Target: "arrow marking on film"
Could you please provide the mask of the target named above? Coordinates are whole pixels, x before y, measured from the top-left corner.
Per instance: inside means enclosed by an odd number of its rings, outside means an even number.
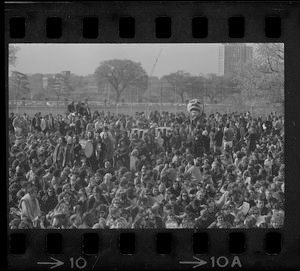
[[[49,268],[51,269],[55,268],[64,264],[65,263],[52,257],[49,257],[55,262],[37,262],[37,264],[42,265],[54,265]]]
[[[203,265],[207,264],[207,261],[205,261],[196,257],[193,256],[194,259],[198,261],[181,261],[178,263],[183,264],[191,264],[196,265],[192,267],[195,268],[196,268]]]

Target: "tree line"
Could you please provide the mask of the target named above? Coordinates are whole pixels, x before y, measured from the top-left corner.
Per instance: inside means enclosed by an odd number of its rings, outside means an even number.
[[[68,76],[62,73],[56,74],[25,74],[12,70],[17,60],[18,46],[9,45],[9,62],[11,69],[9,80],[9,98],[15,100],[22,99],[43,100],[48,99],[59,100],[66,97],[76,99],[96,99],[100,97],[105,100],[109,99],[118,103],[124,100],[129,102],[134,90],[137,96],[136,101],[140,100],[151,102],[151,88],[158,90],[160,84],[163,89],[167,88],[181,103],[185,103],[187,99],[192,97],[201,99],[208,103],[226,102],[231,103],[284,103],[284,46],[276,43],[270,44],[256,44],[252,61],[238,65],[233,73],[219,76],[215,73],[194,75],[182,70],[177,71],[156,79],[156,86],[151,85],[152,80],[140,63],[125,59],[114,59],[101,62],[92,75],[80,76],[72,73]],[[47,85],[43,85],[43,78],[47,78]]]

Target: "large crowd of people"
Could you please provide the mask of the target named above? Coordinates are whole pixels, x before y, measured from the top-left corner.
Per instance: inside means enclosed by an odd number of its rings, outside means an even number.
[[[117,229],[132,228],[137,229],[174,228],[281,228],[284,223],[284,117],[274,112],[266,116],[253,117],[249,112],[224,114],[216,113],[192,120],[188,112],[173,113],[156,111],[149,114],[136,112],[134,116],[98,111],[92,113],[82,102],[80,106],[69,105],[65,114],[58,115],[36,113],[33,117],[11,113],[8,122],[8,157],[9,229]]]

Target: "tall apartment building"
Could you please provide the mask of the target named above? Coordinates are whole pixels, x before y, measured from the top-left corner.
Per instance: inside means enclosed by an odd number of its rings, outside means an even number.
[[[44,76],[43,79],[43,87],[45,90],[48,86],[48,77]]]
[[[252,60],[253,52],[253,47],[249,46],[245,44],[240,44],[235,43],[237,44],[224,44],[219,47],[219,51],[218,72],[218,76],[230,74],[231,73],[237,68],[240,63],[245,63]]]

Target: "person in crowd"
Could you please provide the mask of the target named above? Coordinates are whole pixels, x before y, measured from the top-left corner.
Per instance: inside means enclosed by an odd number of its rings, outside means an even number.
[[[21,218],[23,219],[24,217],[29,218],[32,222],[40,216],[41,214],[40,204],[38,198],[37,199],[38,190],[36,187],[32,186],[28,189],[28,193],[26,194],[20,199],[19,206],[21,210]]]

